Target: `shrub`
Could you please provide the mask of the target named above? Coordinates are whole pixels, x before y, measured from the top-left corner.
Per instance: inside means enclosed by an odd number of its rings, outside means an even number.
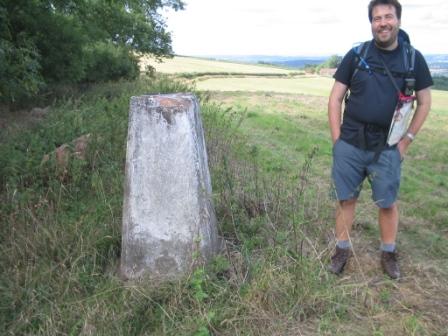
[[[172,55],[171,38],[163,18],[156,10],[166,7],[176,10],[183,9],[183,4],[180,0],[160,1],[87,1],[4,0],[0,2],[0,77],[2,82],[0,86],[0,100],[9,103],[17,101],[21,97],[35,97],[44,83],[49,86],[109,80],[120,78],[134,78],[138,75],[137,60],[129,51],[150,54],[156,58]]]
[[[433,78],[434,84],[433,88],[437,90],[442,90],[447,91],[448,89],[448,77],[444,76],[434,76]]]
[[[40,66],[39,62],[40,56],[32,43],[28,40],[23,40],[19,46],[14,45],[8,41],[0,38],[0,101],[15,101],[23,97],[27,97],[36,93],[44,85],[43,80],[40,74]]]
[[[86,52],[88,60],[84,81],[89,82],[102,82],[110,80],[116,80],[122,78],[131,79],[135,79],[139,74],[138,58],[131,53],[126,48],[114,45],[110,43],[105,43],[101,42],[89,47]]]

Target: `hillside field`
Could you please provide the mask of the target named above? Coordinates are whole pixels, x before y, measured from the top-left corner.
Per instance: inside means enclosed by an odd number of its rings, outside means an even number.
[[[338,283],[342,286],[364,286],[377,293],[379,301],[386,290],[388,306],[379,309],[369,323],[388,326],[376,327],[366,334],[375,334],[375,329],[381,336],[381,329],[386,334],[419,335],[448,334],[446,327],[433,319],[448,312],[448,298],[433,301],[439,291],[448,286],[446,279],[448,268],[448,183],[448,141],[444,135],[448,130],[448,92],[432,90],[433,103],[431,113],[404,161],[400,201],[401,215],[399,241],[405,278],[390,291],[389,285],[377,283],[380,277],[376,252],[378,245],[378,232],[375,207],[370,200],[370,190],[365,183],[355,224],[354,239],[358,254],[356,264]],[[310,150],[317,145],[318,153],[313,160],[310,188],[315,190],[311,195],[330,189],[329,180],[331,160],[331,149],[327,124],[326,103],[333,82],[333,78],[307,75],[290,78],[212,76],[205,78],[198,78],[195,83],[198,90],[209,92],[212,101],[247,115],[240,127],[247,136],[249,143],[256,147],[262,156],[263,166],[268,171],[282,170],[285,176],[293,175],[297,168],[303,165]],[[414,331],[406,330],[405,320],[416,318]],[[404,318],[402,308],[411,306],[410,316]],[[429,287],[425,284],[428,276],[436,280]],[[326,229],[331,232],[332,222],[325,224]],[[321,201],[331,207],[331,202],[327,199]],[[428,267],[436,272],[429,275],[427,271]],[[432,313],[424,312],[431,309]]]
[[[142,72],[148,64],[154,67],[157,72],[169,74],[190,73],[197,73],[212,72],[219,73],[223,72],[232,73],[237,73],[254,74],[258,73],[279,74],[287,74],[298,73],[295,71],[264,65],[257,65],[236,63],[191,57],[179,56],[175,56],[173,59],[165,58],[161,64],[152,59],[143,56],[140,62]]]
[[[333,80],[327,77],[290,73],[283,69],[181,57],[154,66],[159,74],[152,78],[143,76],[137,81],[95,85],[78,94],[55,100],[44,118],[30,117],[25,123],[9,112],[1,112],[0,146],[0,335],[153,335],[232,336],[241,335],[416,336],[447,336],[448,295],[448,92],[433,90],[433,107],[429,117],[403,161],[398,244],[403,277],[397,282],[384,277],[379,264],[379,237],[376,208],[371,199],[367,182],[361,195],[352,235],[354,255],[342,277],[333,276],[325,270],[334,248],[334,202],[331,197],[330,169],[332,148],[327,122],[327,99]],[[213,187],[213,195],[220,233],[226,243],[225,252],[207,265],[200,265],[181,280],[161,284],[149,281],[127,282],[120,279],[117,269],[120,259],[124,169],[129,99],[132,95],[193,91],[200,100]],[[84,159],[72,158],[62,168],[43,156],[85,134],[91,135]]]

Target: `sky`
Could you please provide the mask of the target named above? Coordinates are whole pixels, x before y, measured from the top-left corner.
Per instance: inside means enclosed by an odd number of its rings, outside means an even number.
[[[368,40],[372,38],[367,10],[369,0],[344,0],[340,1],[330,0],[184,0],[186,7],[184,11],[163,10],[162,15],[166,18],[167,30],[171,32],[175,54],[193,56],[228,55],[264,55],[287,56],[306,56],[343,55],[357,42]],[[410,36],[412,44],[424,54],[448,54],[448,0],[401,0],[402,9],[401,26]]]

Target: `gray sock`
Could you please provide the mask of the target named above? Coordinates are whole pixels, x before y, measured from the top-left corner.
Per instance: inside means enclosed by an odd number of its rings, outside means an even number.
[[[382,250],[380,251],[390,252],[394,252],[396,247],[396,245],[395,243],[391,243],[385,244],[387,243],[381,243],[380,249]]]
[[[342,249],[347,249],[351,248],[351,244],[349,240],[338,240],[337,242],[337,246]]]

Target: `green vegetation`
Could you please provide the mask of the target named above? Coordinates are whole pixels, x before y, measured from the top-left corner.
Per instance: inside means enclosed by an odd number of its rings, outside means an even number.
[[[376,212],[367,191],[363,192],[353,235],[356,256],[343,277],[334,277],[324,270],[333,246],[333,201],[329,198],[331,150],[326,118],[326,105],[331,79],[316,77],[290,78],[223,78],[215,92],[205,93],[170,77],[158,77],[89,86],[80,93],[71,94],[53,103],[45,120],[17,120],[14,113],[0,115],[8,123],[0,131],[0,289],[0,334],[11,335],[331,335],[441,335],[445,334],[448,296],[447,175],[447,158],[448,93],[433,91],[434,106],[427,124],[418,136],[404,162],[401,198],[400,248],[404,277],[399,283],[384,278],[379,266]],[[226,250],[209,265],[201,265],[179,281],[162,284],[121,281],[117,273],[121,244],[122,190],[129,100],[131,95],[194,90],[200,98],[219,229],[226,242]],[[58,166],[51,154],[49,161],[42,158],[57,147],[85,134],[91,134],[85,159],[73,157],[63,166]],[[209,80],[197,82],[198,88]],[[248,92],[247,82],[255,92]]]
[[[337,55],[332,55],[323,63],[322,67],[327,68],[336,68],[342,60],[342,57]]]
[[[441,90],[448,91],[448,77],[444,76],[434,76],[433,78],[434,82],[434,86],[433,88],[437,90]]]
[[[331,55],[326,61],[321,64],[315,65],[311,65],[309,64],[305,66],[305,71],[308,73],[319,73],[321,69],[332,69],[337,68],[339,64],[342,60],[342,57],[337,55]]]
[[[147,53],[158,59],[172,54],[170,34],[166,31],[163,17],[156,11],[164,6],[182,10],[183,4],[180,0],[154,1],[133,1],[116,0],[82,1],[60,0],[55,1],[39,0],[0,0],[0,102],[14,102],[35,95],[47,85],[112,80],[119,78],[136,78],[139,73],[137,58],[133,52]]]

